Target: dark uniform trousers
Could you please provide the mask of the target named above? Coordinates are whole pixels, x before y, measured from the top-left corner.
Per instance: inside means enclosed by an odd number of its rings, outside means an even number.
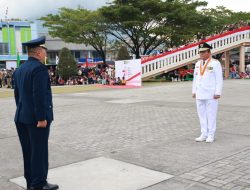
[[[24,162],[24,176],[27,182],[27,187],[33,186],[37,187],[45,185],[47,183],[46,178],[47,180],[48,168],[48,141],[50,129],[50,124],[48,124],[46,128],[39,128],[35,125],[29,124],[16,123],[16,127],[21,145],[23,154]]]

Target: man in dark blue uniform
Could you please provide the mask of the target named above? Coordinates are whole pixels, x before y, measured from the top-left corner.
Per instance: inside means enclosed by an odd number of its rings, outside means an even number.
[[[58,185],[49,184],[47,181],[48,167],[48,141],[51,122],[53,121],[53,111],[52,96],[49,75],[46,67],[43,63],[45,62],[46,56],[45,36],[22,44],[28,48],[28,60],[18,68],[14,74],[15,88],[15,99],[17,108],[16,110],[15,119],[16,127],[21,145],[23,154],[24,164],[24,176],[26,180],[28,190],[54,190],[59,188]]]

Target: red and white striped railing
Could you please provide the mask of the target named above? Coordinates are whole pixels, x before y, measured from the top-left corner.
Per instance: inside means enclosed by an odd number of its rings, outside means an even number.
[[[196,61],[199,59],[198,45],[200,42],[193,44],[168,52],[146,59],[142,59],[142,79],[146,79],[181,67],[187,65]],[[213,47],[212,54],[216,54],[224,52],[233,48],[238,47],[245,43],[250,43],[250,26],[246,26],[235,30],[226,32],[222,34],[215,36],[201,42],[206,42]]]

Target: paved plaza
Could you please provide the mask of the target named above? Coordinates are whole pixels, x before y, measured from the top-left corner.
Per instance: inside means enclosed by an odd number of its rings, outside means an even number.
[[[128,190],[225,190],[250,190],[250,80],[226,80],[224,84],[223,97],[220,102],[217,125],[216,141],[212,144],[195,142],[194,139],[200,135],[200,129],[194,99],[191,98],[191,82],[165,83],[134,89],[105,89],[63,94],[64,93],[54,94],[54,106],[55,120],[52,125],[49,143],[50,149],[50,166],[51,170],[67,166],[76,163],[86,163],[90,160],[100,159],[117,161],[130,166],[138,166],[141,171],[145,170],[173,176],[153,183],[139,189],[132,187]],[[22,188],[14,183],[10,182],[11,179],[19,177],[23,175],[22,155],[13,120],[15,108],[15,103],[12,97],[0,98],[0,190],[22,190]],[[84,188],[84,184],[69,190],[126,190],[123,183],[116,189],[110,182],[110,187],[93,189]],[[79,175],[76,171],[69,174],[73,177]],[[105,172],[95,171],[101,175]],[[88,180],[80,179],[84,182],[88,183]],[[0,93],[4,92],[0,88]]]

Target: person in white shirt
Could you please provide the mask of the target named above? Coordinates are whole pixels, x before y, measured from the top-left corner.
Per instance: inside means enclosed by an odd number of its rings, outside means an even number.
[[[221,63],[217,60],[212,58],[211,51],[212,47],[206,43],[200,43],[199,46],[200,60],[196,63],[194,71],[194,75],[192,91],[192,95],[196,100],[197,110],[200,122],[201,130],[201,135],[194,140],[198,142],[206,141],[207,143],[211,143],[214,141],[216,128],[216,121],[218,106],[218,99],[221,97],[223,84],[223,79]]]

